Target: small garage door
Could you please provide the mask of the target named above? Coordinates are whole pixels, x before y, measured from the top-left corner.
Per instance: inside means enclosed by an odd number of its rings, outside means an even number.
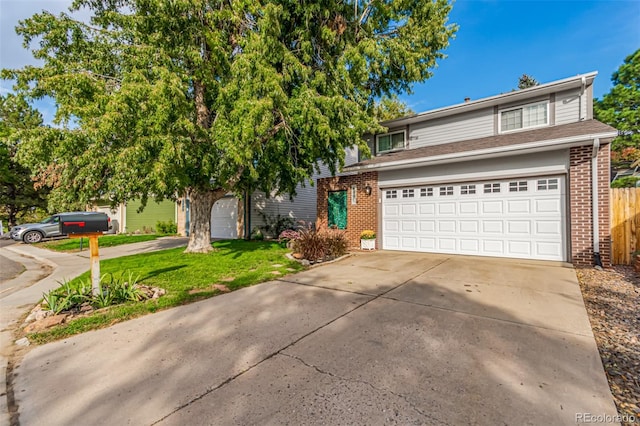
[[[395,188],[383,189],[383,249],[398,250],[552,260],[565,260],[565,186],[563,176],[551,176],[540,178],[530,178]]]
[[[238,199],[234,198],[223,198],[215,203],[212,209],[211,216],[211,238],[236,239],[237,237],[237,215]]]

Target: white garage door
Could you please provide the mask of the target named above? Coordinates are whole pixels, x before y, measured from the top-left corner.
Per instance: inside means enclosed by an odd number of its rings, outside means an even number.
[[[211,237],[216,238],[233,239],[237,238],[237,215],[238,199],[234,198],[223,198],[215,203],[212,209],[211,216]]]
[[[383,249],[397,250],[555,260],[565,260],[565,185],[562,175],[539,178],[528,178],[386,189],[382,191],[383,203]]]

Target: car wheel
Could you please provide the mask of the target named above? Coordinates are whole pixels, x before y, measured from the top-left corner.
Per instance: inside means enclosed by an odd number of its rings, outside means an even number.
[[[40,242],[43,238],[43,236],[40,232],[36,231],[28,231],[28,232],[24,234],[23,239],[24,242],[30,244],[36,243]]]

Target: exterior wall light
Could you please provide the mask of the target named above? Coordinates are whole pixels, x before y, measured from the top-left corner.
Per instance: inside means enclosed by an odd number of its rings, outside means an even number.
[[[365,194],[368,196],[370,196],[372,192],[372,188],[368,183],[365,187]]]

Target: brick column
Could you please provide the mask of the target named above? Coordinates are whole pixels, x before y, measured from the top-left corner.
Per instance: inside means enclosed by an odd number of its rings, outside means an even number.
[[[570,148],[569,189],[569,202],[571,249],[571,261],[576,265],[586,266],[594,264],[593,259],[592,192],[591,176],[592,178],[591,165],[592,145]],[[601,258],[604,266],[611,266],[611,248],[609,214],[609,190],[610,146],[607,144],[600,147],[598,154],[598,205],[600,248]]]

